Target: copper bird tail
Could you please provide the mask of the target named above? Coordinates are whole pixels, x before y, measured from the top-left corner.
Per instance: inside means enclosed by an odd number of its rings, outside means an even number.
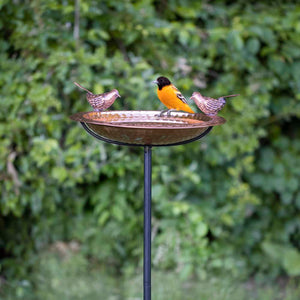
[[[239,96],[241,94],[232,94],[234,95],[229,95],[223,96],[220,98],[226,98]]]
[[[93,93],[79,84],[80,83],[74,82],[75,85],[82,89],[86,91],[90,94],[94,94]]]

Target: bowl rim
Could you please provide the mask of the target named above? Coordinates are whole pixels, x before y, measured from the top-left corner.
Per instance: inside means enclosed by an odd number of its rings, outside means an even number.
[[[140,129],[147,130],[179,130],[190,129],[203,128],[225,124],[226,120],[222,117],[218,116],[208,116],[202,113],[198,113],[192,114],[184,112],[172,112],[170,117],[164,116],[156,118],[161,118],[164,120],[189,119],[200,122],[188,125],[184,124],[178,124],[172,128],[169,122],[167,127],[162,125],[158,126],[153,125],[151,126],[131,125],[114,122],[107,122],[99,121],[91,119],[85,117],[85,115],[90,114],[120,114],[129,113],[142,114],[146,114],[150,117],[160,113],[160,111],[146,110],[117,110],[113,111],[95,112],[97,111],[79,112],[74,114],[70,116],[70,119],[74,121],[103,126],[122,128]],[[210,118],[206,122],[203,118]],[[148,121],[146,119],[140,121]]]

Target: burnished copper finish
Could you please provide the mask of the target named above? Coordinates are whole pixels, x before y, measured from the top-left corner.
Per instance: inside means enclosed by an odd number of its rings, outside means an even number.
[[[226,102],[226,98],[235,97],[240,95],[238,94],[229,95],[225,96],[222,96],[216,99],[210,97],[202,96],[200,92],[194,92],[190,98],[190,99],[194,100],[195,103],[202,112],[209,116],[216,116],[221,109],[225,106]]]
[[[112,91],[100,94],[93,94],[93,93],[76,82],[74,82],[75,85],[84,90],[87,92],[86,96],[87,100],[92,107],[93,107],[94,111],[101,111],[105,110],[111,106],[115,101],[117,97],[121,97],[117,89],[113,89]]]
[[[80,122],[84,124],[96,134],[105,139],[131,145],[150,146],[161,146],[179,143],[191,140],[199,136],[212,126],[220,125],[226,122],[224,118],[216,116],[210,117],[201,113],[193,114],[178,112],[174,113],[170,116],[158,117],[159,111],[115,111],[97,112],[93,111],[91,112],[83,112],[70,116],[72,120]]]

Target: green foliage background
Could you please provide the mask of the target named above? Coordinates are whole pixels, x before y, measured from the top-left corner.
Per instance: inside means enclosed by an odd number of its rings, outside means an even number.
[[[119,272],[131,272],[142,263],[142,198],[142,150],[99,143],[86,134],[80,126],[69,120],[68,116],[77,112],[90,110],[83,93],[72,83],[77,81],[97,94],[117,87],[123,97],[113,105],[113,109],[132,109],[143,110],[162,109],[151,81],[160,75],[169,76],[187,98],[196,89],[209,96],[237,93],[242,94],[228,103],[221,114],[229,121],[211,132],[203,141],[183,146],[153,149],[153,264],[156,269],[177,271],[184,279],[194,273],[204,279],[211,272],[225,272],[237,276],[248,276],[258,272],[274,277],[280,274],[300,275],[300,192],[299,188],[300,162],[299,120],[300,112],[300,4],[295,1],[266,4],[250,1],[192,1],[114,0],[56,1],[36,0],[18,1],[0,0],[0,68],[1,102],[0,123],[1,237],[0,242],[2,270],[6,276],[24,276],[35,263],[37,253],[57,241],[78,241],[81,252],[95,262]],[[79,18],[76,22],[76,4]]]

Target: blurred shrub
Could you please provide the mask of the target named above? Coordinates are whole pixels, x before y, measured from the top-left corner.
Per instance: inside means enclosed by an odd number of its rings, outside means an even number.
[[[99,143],[83,132],[79,125],[69,120],[68,116],[76,112],[90,110],[83,93],[72,84],[75,80],[98,94],[117,86],[123,98],[115,102],[113,109],[161,109],[151,81],[159,75],[170,76],[186,97],[197,89],[210,96],[239,93],[240,97],[231,100],[221,113],[229,122],[216,129],[201,142],[172,148],[154,149],[153,162],[153,263],[156,268],[177,270],[183,278],[195,273],[201,277],[207,277],[206,270],[228,272],[234,275],[247,275],[259,270],[273,277],[283,272],[293,276],[300,274],[300,212],[299,175],[300,171],[298,131],[300,108],[300,34],[299,19],[300,7],[297,1],[271,6],[259,3],[239,1],[229,4],[223,0],[211,5],[204,1],[141,1],[93,0],[75,1],[15,1],[1,0],[0,15],[0,65],[1,105],[0,120],[1,238],[0,242],[2,262],[5,273],[23,275],[35,262],[35,253],[54,241],[76,239],[84,253],[118,271],[129,270],[142,258],[142,151]]]
[[[141,288],[142,274],[126,277],[122,277],[110,276],[98,266],[92,266],[84,255],[72,252],[68,244],[59,242],[54,245],[50,251],[41,252],[32,272],[27,280],[15,280],[5,283],[2,287],[0,293],[1,299],[10,300],[15,300],[19,299],[26,300],[54,300],[58,299],[71,300],[93,300],[142,299],[143,293]],[[250,299],[271,300],[275,299],[288,300],[298,300],[300,295],[300,288],[296,280],[285,281],[284,287],[279,284],[259,284],[253,280],[250,280],[245,283],[228,278],[228,276],[222,277],[211,276],[205,280],[182,280],[173,272],[166,272],[154,271],[152,275],[153,279],[152,295],[154,299],[161,300],[166,299],[183,300],[203,299],[216,300],[246,300]],[[56,249],[59,244],[60,250]]]

